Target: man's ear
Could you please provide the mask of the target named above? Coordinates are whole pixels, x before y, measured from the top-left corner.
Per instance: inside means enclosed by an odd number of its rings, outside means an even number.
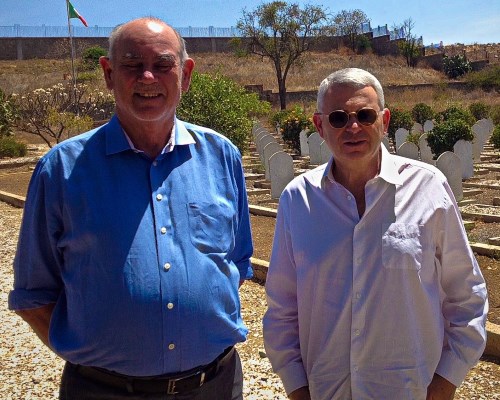
[[[99,62],[103,71],[105,81],[108,89],[111,90],[113,89],[112,70],[111,62],[108,56],[102,56],[99,58]]]
[[[192,74],[195,64],[194,60],[190,58],[189,58],[185,60],[182,70],[182,81],[181,83],[182,91],[187,92],[189,88]]]
[[[383,113],[383,117],[384,133],[387,133],[388,131],[390,121],[390,117],[391,117],[390,111],[388,108],[384,108]]]
[[[315,126],[320,137],[324,139],[323,122],[321,118],[321,114],[317,113],[316,112],[313,116],[313,122]]]

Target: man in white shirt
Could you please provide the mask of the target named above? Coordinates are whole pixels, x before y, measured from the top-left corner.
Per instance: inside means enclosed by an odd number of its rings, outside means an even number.
[[[263,321],[265,347],[273,368],[278,374],[290,399],[298,400],[369,399],[453,399],[455,390],[482,354],[486,341],[485,322],[488,308],[485,282],[467,240],[457,204],[443,174],[431,165],[389,154],[381,142],[389,125],[390,111],[384,107],[384,95],[379,80],[362,69],[348,68],[329,75],[320,85],[314,122],[319,134],[327,143],[333,155],[329,162],[296,178],[287,186],[280,199],[273,249],[266,285],[268,309]]]

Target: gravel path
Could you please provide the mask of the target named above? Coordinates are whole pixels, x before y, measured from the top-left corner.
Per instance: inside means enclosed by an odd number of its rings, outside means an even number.
[[[63,362],[42,344],[25,323],[13,313],[7,310],[7,296],[12,287],[12,274],[11,265],[16,247],[19,225],[23,211],[0,202],[0,291],[1,299],[0,314],[1,318],[0,335],[0,400],[48,400],[57,399],[58,387]],[[250,331],[247,342],[238,346],[242,359],[245,376],[245,386],[244,391],[245,399],[250,400],[286,399],[280,381],[272,371],[263,349],[261,322],[266,305],[263,286],[256,282],[250,281],[243,285],[241,292],[244,319]],[[465,382],[459,389],[455,398],[461,400],[485,400],[500,399],[500,360],[482,359],[474,369],[469,373]]]

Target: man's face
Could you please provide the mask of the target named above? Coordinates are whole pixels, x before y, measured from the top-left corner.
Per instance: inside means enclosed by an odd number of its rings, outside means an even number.
[[[181,93],[189,88],[190,78],[194,63],[191,59],[186,60],[183,67],[179,56],[179,42],[174,32],[165,25],[150,21],[135,21],[125,26],[115,44],[112,60],[101,58],[101,63],[108,88],[114,91],[117,115],[123,123],[159,122],[173,120],[176,108],[180,100]]]
[[[375,90],[371,86],[358,89],[343,85],[333,85],[325,95],[322,107],[321,114],[314,114],[314,122],[319,134],[327,143],[334,156],[336,167],[344,167],[350,169],[356,169],[376,166],[378,162],[378,153],[381,141],[389,125],[390,113],[388,109],[380,110]],[[355,115],[351,114],[346,126],[342,128],[334,128],[329,124],[328,114],[335,110],[343,110],[349,113],[356,112],[365,107],[372,108],[378,112],[375,123],[368,126],[361,125]]]

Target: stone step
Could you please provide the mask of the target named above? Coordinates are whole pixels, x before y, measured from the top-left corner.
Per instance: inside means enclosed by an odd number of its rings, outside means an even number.
[[[254,181],[254,188],[258,188],[271,189],[271,182],[270,182],[266,180],[262,180],[258,181]]]
[[[270,194],[270,189],[260,188],[254,188],[252,189],[247,189],[247,194],[248,196],[257,195],[265,195]]]
[[[245,173],[245,178],[246,180],[257,181],[263,179],[265,176],[265,174],[259,173]]]

